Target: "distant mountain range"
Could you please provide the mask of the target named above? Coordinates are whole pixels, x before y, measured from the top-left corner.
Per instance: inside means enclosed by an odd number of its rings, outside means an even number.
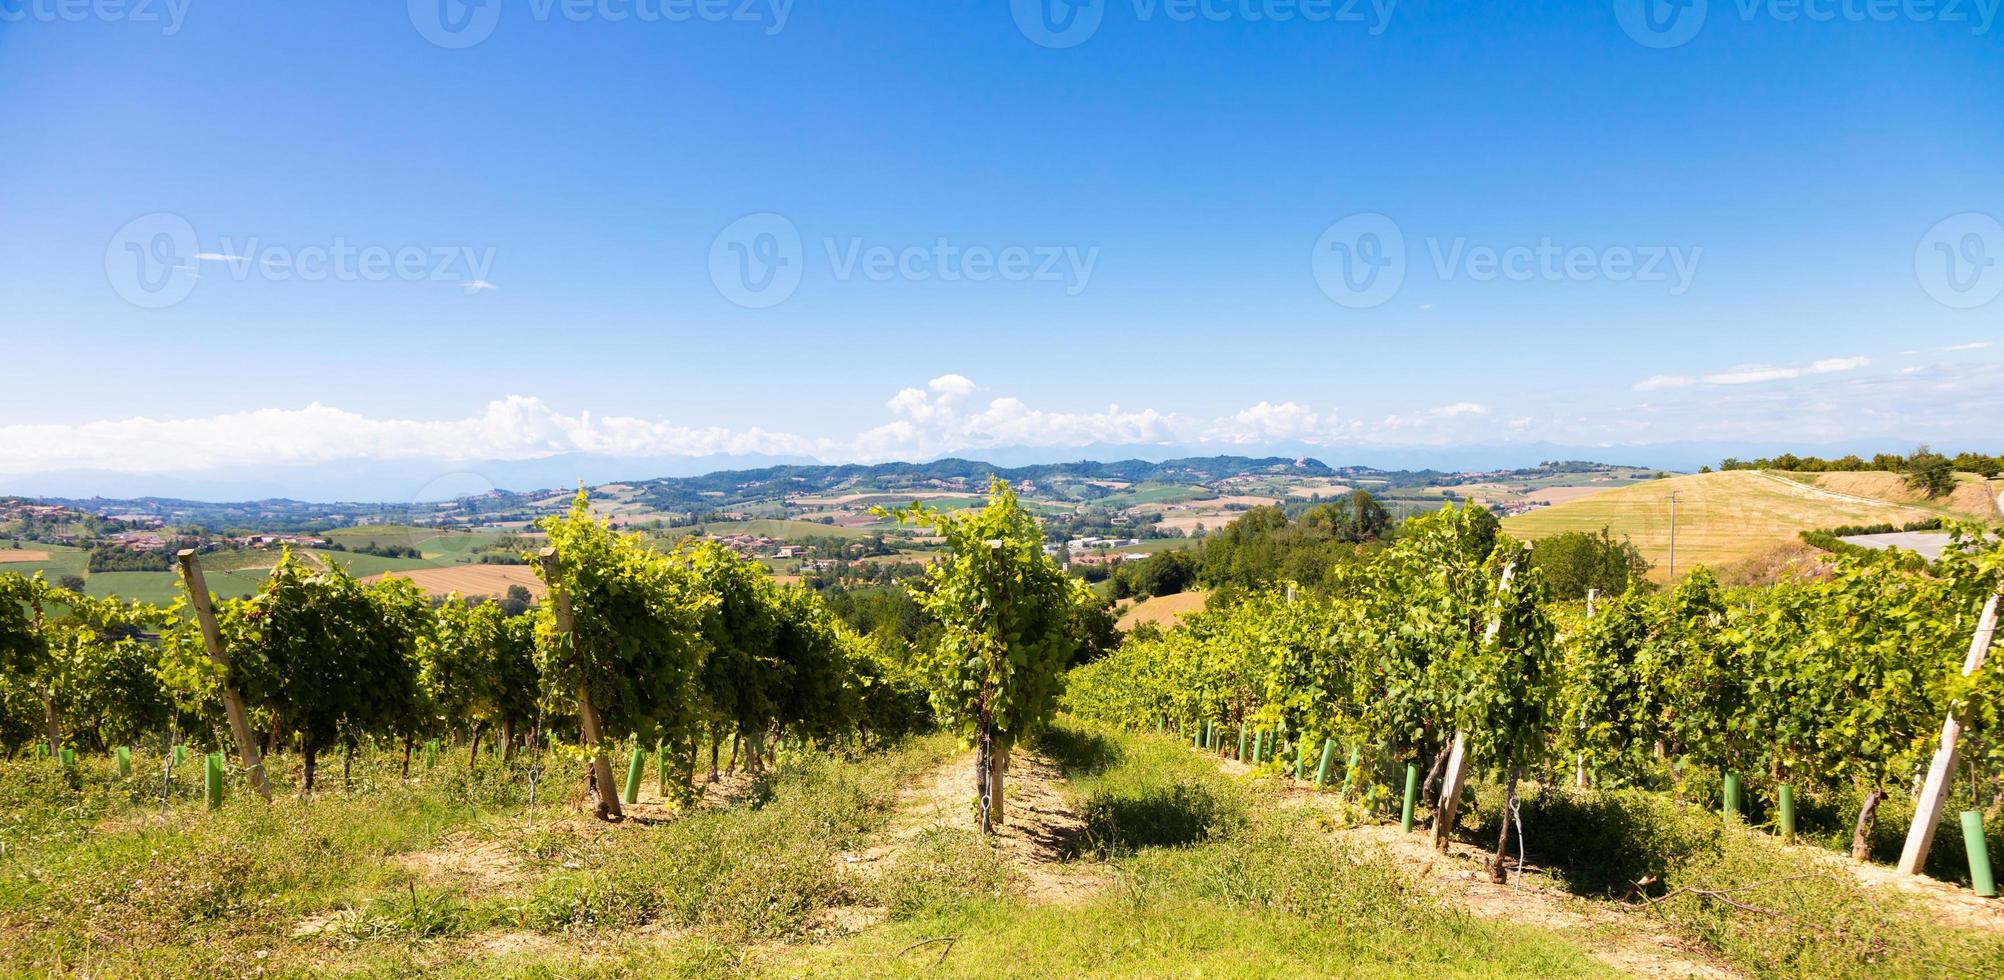
[[[101,470],[0,474],[0,494],[43,497],[172,498],[188,500],[437,501],[497,490],[515,491],[704,476],[721,472],[762,471],[789,467],[857,472],[856,466],[829,466],[811,458],[747,455],[641,457],[570,454],[527,460],[489,461],[359,460],[291,467],[277,466],[164,473],[130,473]],[[1480,471],[1527,468],[1552,459],[1594,459],[1675,471],[1689,471],[1731,456],[1750,458],[1790,452],[1836,457],[1847,453],[1906,452],[1914,445],[1897,439],[1836,444],[1688,442],[1634,445],[1575,446],[1546,443],[1450,446],[1353,445],[1336,447],[1286,443],[1246,448],[1247,456],[1216,457],[1202,455],[1215,446],[1159,445],[1095,445],[1071,448],[1004,447],[983,451],[984,466],[1020,474],[1069,460],[1123,460],[1099,465],[1168,464],[1191,459],[1338,459],[1331,468],[1359,467],[1385,471]],[[884,467],[953,464],[954,460],[878,464]]]

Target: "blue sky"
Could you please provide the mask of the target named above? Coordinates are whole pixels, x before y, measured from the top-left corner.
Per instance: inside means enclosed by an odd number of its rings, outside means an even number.
[[[2004,375],[2004,236],[2004,30],[1995,0],[1896,4],[1715,0],[1681,11],[1695,36],[1632,34],[1611,2],[1497,4],[1106,0],[1077,9],[1098,25],[1074,47],[1039,45],[1008,3],[554,0],[262,3],[0,0],[0,119],[8,192],[0,216],[0,324],[18,357],[0,396],[0,471],[179,470],[359,460],[743,452],[847,459],[1082,445],[1321,446],[1331,462],[1368,461],[1371,446],[1920,440],[1998,449]],[[273,274],[342,247],[421,256],[421,273]],[[1407,260],[1396,290],[1351,294],[1366,259],[1392,242]],[[741,275],[761,256],[781,259],[799,282],[751,295]],[[1482,254],[1532,256],[1543,244],[1557,258],[1489,279]],[[965,257],[1014,249],[1027,263],[1007,273]],[[440,13],[471,16],[472,34],[439,34]]]

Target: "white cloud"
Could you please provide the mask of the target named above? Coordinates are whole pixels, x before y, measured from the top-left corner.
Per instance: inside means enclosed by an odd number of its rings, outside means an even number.
[[[1313,440],[1337,422],[1334,414],[1325,417],[1311,408],[1291,401],[1276,404],[1263,401],[1217,421],[1209,427],[1207,434],[1211,440],[1236,444],[1250,444]]]
[[[1744,364],[1722,371],[1698,375],[1654,375],[1637,382],[1631,388],[1637,391],[1652,391],[1678,389],[1699,385],[1726,386],[1756,384],[1795,379],[1807,376],[1846,372],[1869,366],[1872,362],[1870,357],[1855,356],[1819,359],[1805,366],[1780,366],[1756,364]]]
[[[1833,358],[1793,368],[1743,367],[1706,376],[1663,376],[1636,386],[1663,393],[1627,406],[1603,397],[1530,392],[1499,408],[1469,400],[1384,415],[1375,423],[1345,418],[1333,409],[1289,401],[1263,401],[1213,417],[1115,405],[1088,411],[1053,410],[1010,396],[983,397],[981,385],[954,373],[899,391],[885,402],[888,418],[851,435],[683,425],[664,419],[561,412],[538,398],[511,394],[464,417],[443,419],[380,418],[317,403],[182,419],[140,417],[73,424],[0,424],[0,475],[89,469],[142,474],[348,462],[420,461],[447,464],[541,459],[575,453],[627,458],[731,454],[797,456],[832,462],[919,459],[1012,447],[1054,449],[1094,446],[1216,447],[1219,452],[1284,447],[1448,446],[1546,441],[1583,446],[1703,439],[1820,442],[1874,438],[1978,443],[1994,437],[1987,422],[2004,414],[2004,365],[1980,362],[1867,370],[1864,358]],[[1817,386],[1785,389],[1723,379],[1774,373],[1825,376]]]
[[[1984,341],[1978,341],[1939,348],[1941,352],[1960,352],[1987,349],[1994,346],[1994,342]]]
[[[474,279],[459,283],[460,287],[466,294],[470,295],[480,291],[497,289],[495,285],[483,279]]]

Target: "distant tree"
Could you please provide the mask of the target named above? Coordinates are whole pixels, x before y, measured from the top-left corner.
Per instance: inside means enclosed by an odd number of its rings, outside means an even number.
[[[1114,581],[1113,598],[1166,596],[1183,592],[1196,582],[1199,561],[1194,553],[1180,550],[1160,552],[1140,562],[1123,563],[1113,574]]]
[[[1997,457],[1965,452],[1957,455],[1953,461],[1955,469],[1976,474],[1988,479],[1994,479],[2004,468],[2004,461]]]
[[[498,602],[502,610],[509,617],[521,615],[531,606],[533,598],[529,589],[525,585],[516,584],[508,586],[504,598]]]
[[[65,574],[58,578],[58,588],[71,592],[82,593],[86,587],[86,581],[83,576],[75,574]]]
[[[1558,599],[1584,599],[1590,589],[1610,598],[1626,593],[1632,584],[1641,583],[1650,565],[1628,538],[1614,539],[1605,525],[1598,533],[1576,531],[1563,533],[1538,542],[1530,555],[1530,565],[1540,570],[1551,596]]]
[[[1906,460],[1903,470],[1906,487],[1925,493],[1931,499],[1945,496],[1955,488],[1955,467],[1948,458],[1932,451],[1927,445],[1921,445]]]
[[[1075,666],[1101,659],[1120,645],[1122,636],[1118,628],[1118,614],[1111,603],[1093,596],[1081,599],[1074,608],[1072,633],[1079,643],[1068,666]]]

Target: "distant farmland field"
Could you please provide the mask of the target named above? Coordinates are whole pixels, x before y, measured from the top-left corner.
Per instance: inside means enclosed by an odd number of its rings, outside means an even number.
[[[457,592],[464,596],[502,596],[512,584],[526,586],[533,596],[539,597],[546,591],[530,565],[493,565],[479,564],[401,570],[365,577],[364,582],[374,582],[390,575],[409,579],[427,594],[437,596]]]
[[[1175,626],[1183,615],[1204,610],[1208,592],[1201,590],[1191,590],[1171,595],[1150,598],[1137,603],[1127,604],[1120,611],[1118,628],[1126,630],[1145,622],[1156,624],[1166,629]]]
[[[1939,511],[1909,504],[1852,496],[1777,475],[1754,471],[1731,471],[1669,478],[1620,487],[1504,520],[1504,528],[1511,534],[1533,540],[1569,531],[1595,532],[1605,525],[1617,536],[1628,536],[1652,564],[1651,577],[1662,581],[1668,574],[1671,494],[1677,494],[1677,564],[1681,573],[1700,563],[1715,566],[1757,556],[1779,545],[1797,540],[1800,530],[1847,525],[1900,524],[1937,516]]]

